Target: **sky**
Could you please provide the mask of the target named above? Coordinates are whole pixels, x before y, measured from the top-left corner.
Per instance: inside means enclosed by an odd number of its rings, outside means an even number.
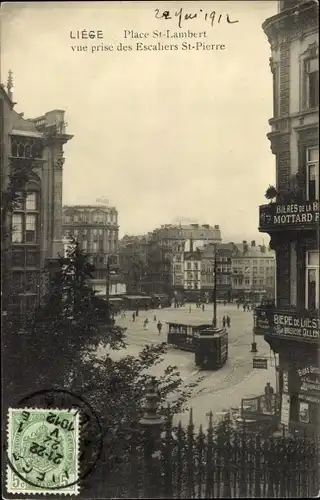
[[[177,220],[189,220],[203,224],[219,224],[224,241],[261,240],[268,241],[268,237],[258,232],[258,206],[266,202],[263,194],[275,178],[275,161],[266,135],[270,130],[268,122],[272,115],[272,75],[269,67],[270,47],[261,26],[264,20],[277,13],[277,2],[273,0],[188,2],[89,2],[3,3],[1,11],[1,82],[5,84],[9,68],[13,71],[15,109],[27,118],[39,116],[52,109],[64,109],[68,133],[75,136],[64,147],[63,204],[89,204],[104,196],[119,211],[120,234],[141,234]],[[179,45],[177,50],[138,50],[137,43],[144,45]],[[198,38],[165,38],[168,29],[170,36],[182,32],[194,33]],[[90,30],[104,38],[78,39],[73,37],[87,35]],[[131,50],[117,50],[124,46],[131,46]],[[220,45],[220,50],[212,50],[212,45]],[[88,47],[80,52],[75,46]],[[187,43],[188,49],[183,50],[182,42]],[[193,18],[185,19],[185,14],[192,14]],[[137,34],[145,38],[131,38]],[[154,32],[162,33],[161,39]]]

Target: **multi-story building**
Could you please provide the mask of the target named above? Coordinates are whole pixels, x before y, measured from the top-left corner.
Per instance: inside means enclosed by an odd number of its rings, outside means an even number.
[[[264,331],[266,340],[272,349],[279,357],[279,383],[281,399],[281,424],[290,431],[298,430],[319,432],[320,398],[319,340],[320,336],[319,303],[320,299],[319,242],[320,213],[319,206],[319,30],[318,21],[319,9],[318,2],[312,1],[283,0],[279,4],[278,14],[266,20],[263,27],[271,46],[272,55],[270,64],[273,75],[274,106],[273,117],[270,121],[271,131],[268,135],[276,162],[276,200],[260,207],[260,217],[259,230],[271,235],[271,245],[276,254],[276,303],[257,310],[256,330]]]
[[[199,225],[200,224],[176,225],[169,224],[153,231],[150,235],[148,250],[148,280],[152,285],[152,291],[158,293],[179,294],[183,294],[185,287],[185,270],[184,257],[186,252],[192,252],[205,243],[216,243],[222,240],[219,225],[213,227],[207,224]]]
[[[63,155],[63,145],[73,137],[65,131],[64,110],[52,110],[37,118],[31,119],[24,118],[23,113],[19,113],[14,110],[15,103],[12,94],[12,74],[9,73],[7,89],[0,85],[1,125],[1,188],[3,205],[2,210],[2,309],[19,316],[38,304],[46,282],[44,270],[45,264],[52,262],[63,252],[62,233],[62,177],[64,160]],[[18,185],[14,182],[17,199],[13,206],[5,202],[12,177],[17,171],[27,174],[23,182]]]
[[[148,235],[141,235],[133,236],[125,235],[119,242],[119,264],[126,288],[128,293],[133,292],[142,292],[148,288],[147,275],[148,243],[149,240]]]
[[[245,240],[240,244],[235,244],[232,259],[232,296],[234,299],[247,300],[258,304],[262,299],[266,298],[270,299],[274,298],[275,284],[275,252],[264,245],[256,245],[256,241],[252,240],[250,246]]]
[[[91,286],[101,294],[106,294],[106,288],[108,280],[110,285],[122,282],[122,278],[119,274],[119,254],[118,235],[119,231],[118,218],[118,213],[116,208],[106,205],[65,205],[63,208],[63,232],[65,237],[72,237],[78,242],[82,251],[88,255],[89,260],[95,267],[95,271],[94,278],[91,282]]]
[[[191,241],[191,247],[189,251],[184,253],[184,279],[183,283],[185,295],[187,299],[191,299],[195,300],[200,298],[201,288],[201,253],[199,249],[193,250]]]
[[[232,257],[234,253],[234,244],[230,243],[220,243],[217,245],[208,244],[201,248],[201,296],[206,299],[211,300],[212,298],[213,288],[216,283],[216,296],[217,300],[223,300],[230,301],[232,297]],[[216,276],[214,270],[214,264],[216,258]]]

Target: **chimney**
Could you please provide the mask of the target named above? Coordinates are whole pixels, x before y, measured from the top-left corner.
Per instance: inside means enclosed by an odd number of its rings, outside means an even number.
[[[246,253],[248,250],[248,245],[246,240],[243,240],[243,253]]]
[[[214,229],[219,230],[220,229],[219,225],[214,225]]]
[[[256,244],[255,240],[252,240],[251,243],[251,247],[255,247],[256,245]]]

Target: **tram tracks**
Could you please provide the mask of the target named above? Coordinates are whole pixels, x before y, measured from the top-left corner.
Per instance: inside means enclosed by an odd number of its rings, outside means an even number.
[[[239,361],[234,363],[230,372],[223,378],[217,381],[217,383],[213,386],[206,387],[202,388],[192,396],[192,399],[197,397],[201,395],[202,396],[219,393],[218,392],[225,389],[224,384],[230,381],[230,380],[237,370],[239,368],[249,365],[248,361],[242,360],[244,361]],[[247,377],[249,374],[245,375],[245,376],[234,383],[233,386],[243,382]],[[216,387],[217,385],[221,387]]]

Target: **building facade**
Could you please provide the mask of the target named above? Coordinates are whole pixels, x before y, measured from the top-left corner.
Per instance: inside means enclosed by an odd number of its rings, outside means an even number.
[[[174,225],[164,225],[150,233],[148,249],[148,280],[152,287],[152,291],[156,293],[166,293],[169,295],[182,296],[190,284],[184,287],[188,280],[185,280],[185,254],[196,251],[197,248],[204,245],[204,243],[216,243],[221,241],[221,234],[219,225],[211,226],[207,224],[199,225],[200,224]]]
[[[147,265],[148,251],[148,242],[149,240],[148,235],[143,235],[131,236],[125,235],[119,242],[119,264],[126,288],[128,293],[138,292],[140,293],[145,291],[148,287]]]
[[[238,300],[249,301],[255,303],[259,303],[264,299],[273,299],[275,295],[275,252],[264,245],[256,245],[254,239],[249,245],[245,240],[240,244],[235,244],[232,259],[232,295],[233,299]]]
[[[212,300],[213,288],[216,280],[216,298],[220,301],[230,301],[232,297],[232,257],[234,253],[234,244],[230,243],[221,243],[217,245],[208,244],[201,249],[201,296],[205,299]],[[216,257],[216,276],[214,276],[214,263]]]
[[[276,159],[276,200],[260,207],[260,231],[271,235],[271,245],[276,255],[276,303],[257,309],[256,330],[265,332],[265,338],[273,351],[279,355],[279,383],[281,399],[281,424],[291,431],[317,432],[319,425],[320,386],[319,349],[320,322],[319,317],[320,284],[319,267],[319,73],[318,3],[314,1],[280,1],[278,14],[266,20],[262,26],[272,47],[270,63],[274,85],[274,108],[269,136],[272,151]]]
[[[25,181],[17,183],[15,191],[16,201],[9,207],[2,206],[2,291],[3,308],[7,314],[21,315],[37,306],[47,282],[47,276],[44,272],[45,264],[52,262],[63,253],[62,232],[62,180],[64,159],[63,154],[63,147],[73,136],[67,133],[63,110],[52,110],[35,119],[25,119],[22,113],[15,112],[12,94],[12,75],[9,74],[7,89],[0,87],[1,118],[1,184],[2,200],[4,200],[15,172],[26,172]]]
[[[196,298],[199,298],[201,293],[201,252],[197,248],[194,252],[192,249],[189,251],[184,253],[184,278],[183,285],[185,294],[188,299],[188,295],[192,295]]]
[[[95,267],[94,279],[91,281],[91,285],[99,294],[105,295],[108,281],[110,288],[117,283],[122,282],[122,278],[119,273],[119,247],[118,236],[119,232],[118,215],[116,208],[105,205],[65,205],[63,208],[63,233],[66,238],[70,237],[78,242],[82,251],[88,255],[89,260]]]

